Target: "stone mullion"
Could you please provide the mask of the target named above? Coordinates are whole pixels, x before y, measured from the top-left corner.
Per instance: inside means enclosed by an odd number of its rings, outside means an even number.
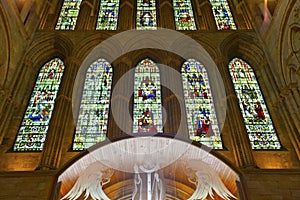
[[[160,21],[159,22],[159,26],[163,28],[173,29],[174,31],[175,27],[175,21],[174,16],[173,5],[171,0],[160,0],[159,3],[159,17]]]
[[[56,169],[59,167],[63,146],[64,139],[70,131],[70,127],[72,124],[73,117],[72,116],[72,91],[76,74],[80,65],[78,61],[74,58],[66,58],[64,64],[65,62],[65,69],[61,86],[58,96],[55,101],[55,106],[52,118],[50,124],[45,143],[42,157],[39,168],[43,170],[48,169]]]
[[[99,5],[98,5],[100,1],[98,1],[97,5],[94,5],[92,0],[83,0],[80,6],[80,10],[76,25],[76,30],[95,30],[95,26],[97,19],[97,15],[96,11],[98,10]]]
[[[198,29],[205,30],[217,30],[217,27],[215,19],[213,14],[212,7],[212,6],[209,0],[200,0],[200,2],[198,6],[197,5],[198,11],[198,16],[197,18],[196,16],[196,21],[198,17],[199,18],[203,19],[200,22],[198,19],[198,27],[201,27]]]
[[[226,120],[229,125],[231,132],[230,136],[232,141],[232,147],[236,162],[238,167],[247,167],[255,165],[254,159],[252,154],[252,150],[248,135],[243,120],[239,106],[239,101],[235,93],[233,84],[229,73],[228,66],[229,62],[227,58],[219,58],[215,61],[219,68],[220,72],[223,78],[224,84],[226,89],[227,97],[227,104],[230,111],[227,116],[228,116],[227,120]]]

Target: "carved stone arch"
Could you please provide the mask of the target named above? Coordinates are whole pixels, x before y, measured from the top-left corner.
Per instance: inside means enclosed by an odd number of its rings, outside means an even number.
[[[294,65],[293,63],[295,56],[292,43],[293,35],[295,31],[299,32],[300,22],[299,24],[300,16],[300,2],[295,0],[291,0],[288,4],[284,13],[283,19],[279,29],[281,34],[278,38],[279,39],[278,46],[278,54],[277,52],[278,58],[278,67],[279,75],[284,85],[282,86],[287,86],[290,82],[290,69],[289,65]]]
[[[95,47],[104,41],[112,35],[104,32],[100,34],[97,33],[92,36],[87,38],[80,41],[78,44],[74,45],[73,55],[77,55],[75,56],[80,60],[84,60]],[[105,46],[111,47],[112,46],[120,51],[121,47],[117,42],[112,43],[114,44],[109,44],[109,41],[106,41],[107,46],[106,44]],[[109,53],[114,51],[114,49],[107,49],[107,56],[103,55],[101,56],[107,60],[107,61],[111,63],[114,60],[110,60],[110,58]]]
[[[258,38],[257,38],[251,34],[246,34],[234,33],[227,37],[220,45],[221,56],[222,55],[230,60],[228,60],[228,62],[234,58],[234,57],[238,57],[246,61],[255,71],[259,71],[260,69],[260,64],[265,60],[264,53],[263,49],[259,44]]]

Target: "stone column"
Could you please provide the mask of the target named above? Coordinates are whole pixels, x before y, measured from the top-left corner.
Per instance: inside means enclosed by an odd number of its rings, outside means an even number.
[[[95,30],[96,26],[97,19],[98,13],[97,14],[98,10],[100,1],[96,1],[98,2],[95,4],[93,4],[93,0],[83,0],[80,6],[80,10],[77,21],[76,26],[76,30]]]
[[[197,6],[198,16],[195,16],[196,20],[198,19],[198,26],[200,30],[217,30],[217,28],[215,20],[212,9],[212,6],[209,0],[199,0],[201,1],[197,2]]]
[[[226,91],[228,112],[227,119],[227,123],[229,123],[229,127],[231,136],[232,149],[234,154],[237,167],[254,167],[255,165],[254,159],[252,153],[252,148],[248,136],[243,120],[243,118],[239,106],[239,101],[234,90],[234,88],[229,72],[228,68],[229,60],[224,57],[220,57],[214,60],[217,65],[223,78],[224,83]]]
[[[159,27],[171,29],[175,30],[175,23],[173,7],[172,2],[171,0],[160,0],[159,3],[159,23]]]
[[[237,28],[241,30],[244,29],[251,29],[251,22],[250,17],[249,15],[246,7],[244,1],[240,1],[235,7],[236,8],[231,10],[233,17],[235,21]]]
[[[64,60],[65,69],[58,96],[55,101],[55,106],[44,146],[42,157],[40,164],[39,169],[43,170],[52,169],[56,169],[59,167],[62,150],[64,139],[68,132],[74,132],[74,127],[72,111],[72,95],[74,82],[78,69],[80,66],[80,61],[73,57],[69,57]]]
[[[64,1],[54,0],[51,2],[47,1],[45,8],[43,12],[44,13],[41,20],[39,29],[51,30],[54,30],[57,21],[60,14],[61,9]]]
[[[134,25],[136,15],[135,11],[136,11],[134,4],[132,2],[134,1],[126,0],[120,2],[119,16],[118,25],[118,30],[129,30],[135,28],[135,23]]]

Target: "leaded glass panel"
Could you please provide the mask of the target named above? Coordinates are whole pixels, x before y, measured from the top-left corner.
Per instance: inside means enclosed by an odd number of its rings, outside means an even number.
[[[133,133],[163,133],[162,116],[161,94],[160,79],[160,75],[158,66],[150,59],[143,59],[137,66],[135,70],[134,96],[134,100],[133,119],[134,119],[133,126]]]
[[[100,7],[98,17],[97,25],[96,30],[116,30],[117,28],[118,19],[119,5],[119,0],[102,0],[100,3]]]
[[[222,149],[222,143],[217,119],[208,77],[205,67],[199,62],[194,59],[189,59],[183,64],[182,69],[182,77],[184,92],[185,101],[187,116],[188,127],[190,139],[194,140],[212,148],[217,149]]]
[[[270,116],[262,94],[258,83],[255,75],[251,67],[243,60],[238,58],[234,58],[229,64],[229,68],[232,79],[237,96],[239,100],[240,107],[251,144],[253,149],[280,149],[281,147],[279,140],[276,133]]]
[[[76,127],[73,146],[73,150],[83,150],[88,148],[97,143],[105,140],[106,139],[108,119],[110,100],[112,80],[112,67],[105,59],[99,59],[91,65],[88,69],[86,75],[82,96],[79,113],[78,119]]]
[[[76,23],[78,16],[80,8],[80,5],[82,0],[64,0],[64,1],[60,14],[58,21],[55,28],[57,30],[73,30],[75,29]]]
[[[156,9],[156,5],[155,0],[137,0],[137,6],[136,25],[136,29],[141,30],[157,29]]]
[[[212,4],[212,8],[216,23],[218,30],[229,30],[227,29],[235,30],[236,28],[227,0],[210,0],[211,4]]]
[[[14,151],[42,151],[46,137],[54,107],[57,95],[61,81],[64,69],[64,64],[59,58],[55,58],[50,61],[43,66],[40,71],[33,90],[31,97],[24,115],[22,123],[18,133],[16,141],[14,145]]]
[[[173,0],[173,6],[175,19],[176,27],[177,30],[196,30],[196,28],[193,11],[191,1],[189,0]]]

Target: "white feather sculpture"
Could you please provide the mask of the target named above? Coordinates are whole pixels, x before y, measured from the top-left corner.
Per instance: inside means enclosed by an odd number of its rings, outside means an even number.
[[[92,199],[97,200],[110,200],[106,195],[103,190],[102,187],[106,184],[110,182],[110,178],[113,174],[113,170],[102,164],[102,163],[98,161],[89,165],[80,175],[75,184],[72,188],[61,200],[66,199],[75,200],[79,198],[85,190],[85,200],[86,200],[90,195]]]
[[[219,177],[216,171],[212,169],[209,165],[201,161],[197,160],[190,160],[187,162],[185,162],[185,172],[187,175],[190,182],[196,185],[196,189],[192,196],[188,200],[193,200],[197,199],[204,200],[208,195],[213,199],[214,199],[213,194],[213,189],[217,194],[217,195],[224,199],[229,200],[231,199],[229,198],[236,198],[225,186]]]

